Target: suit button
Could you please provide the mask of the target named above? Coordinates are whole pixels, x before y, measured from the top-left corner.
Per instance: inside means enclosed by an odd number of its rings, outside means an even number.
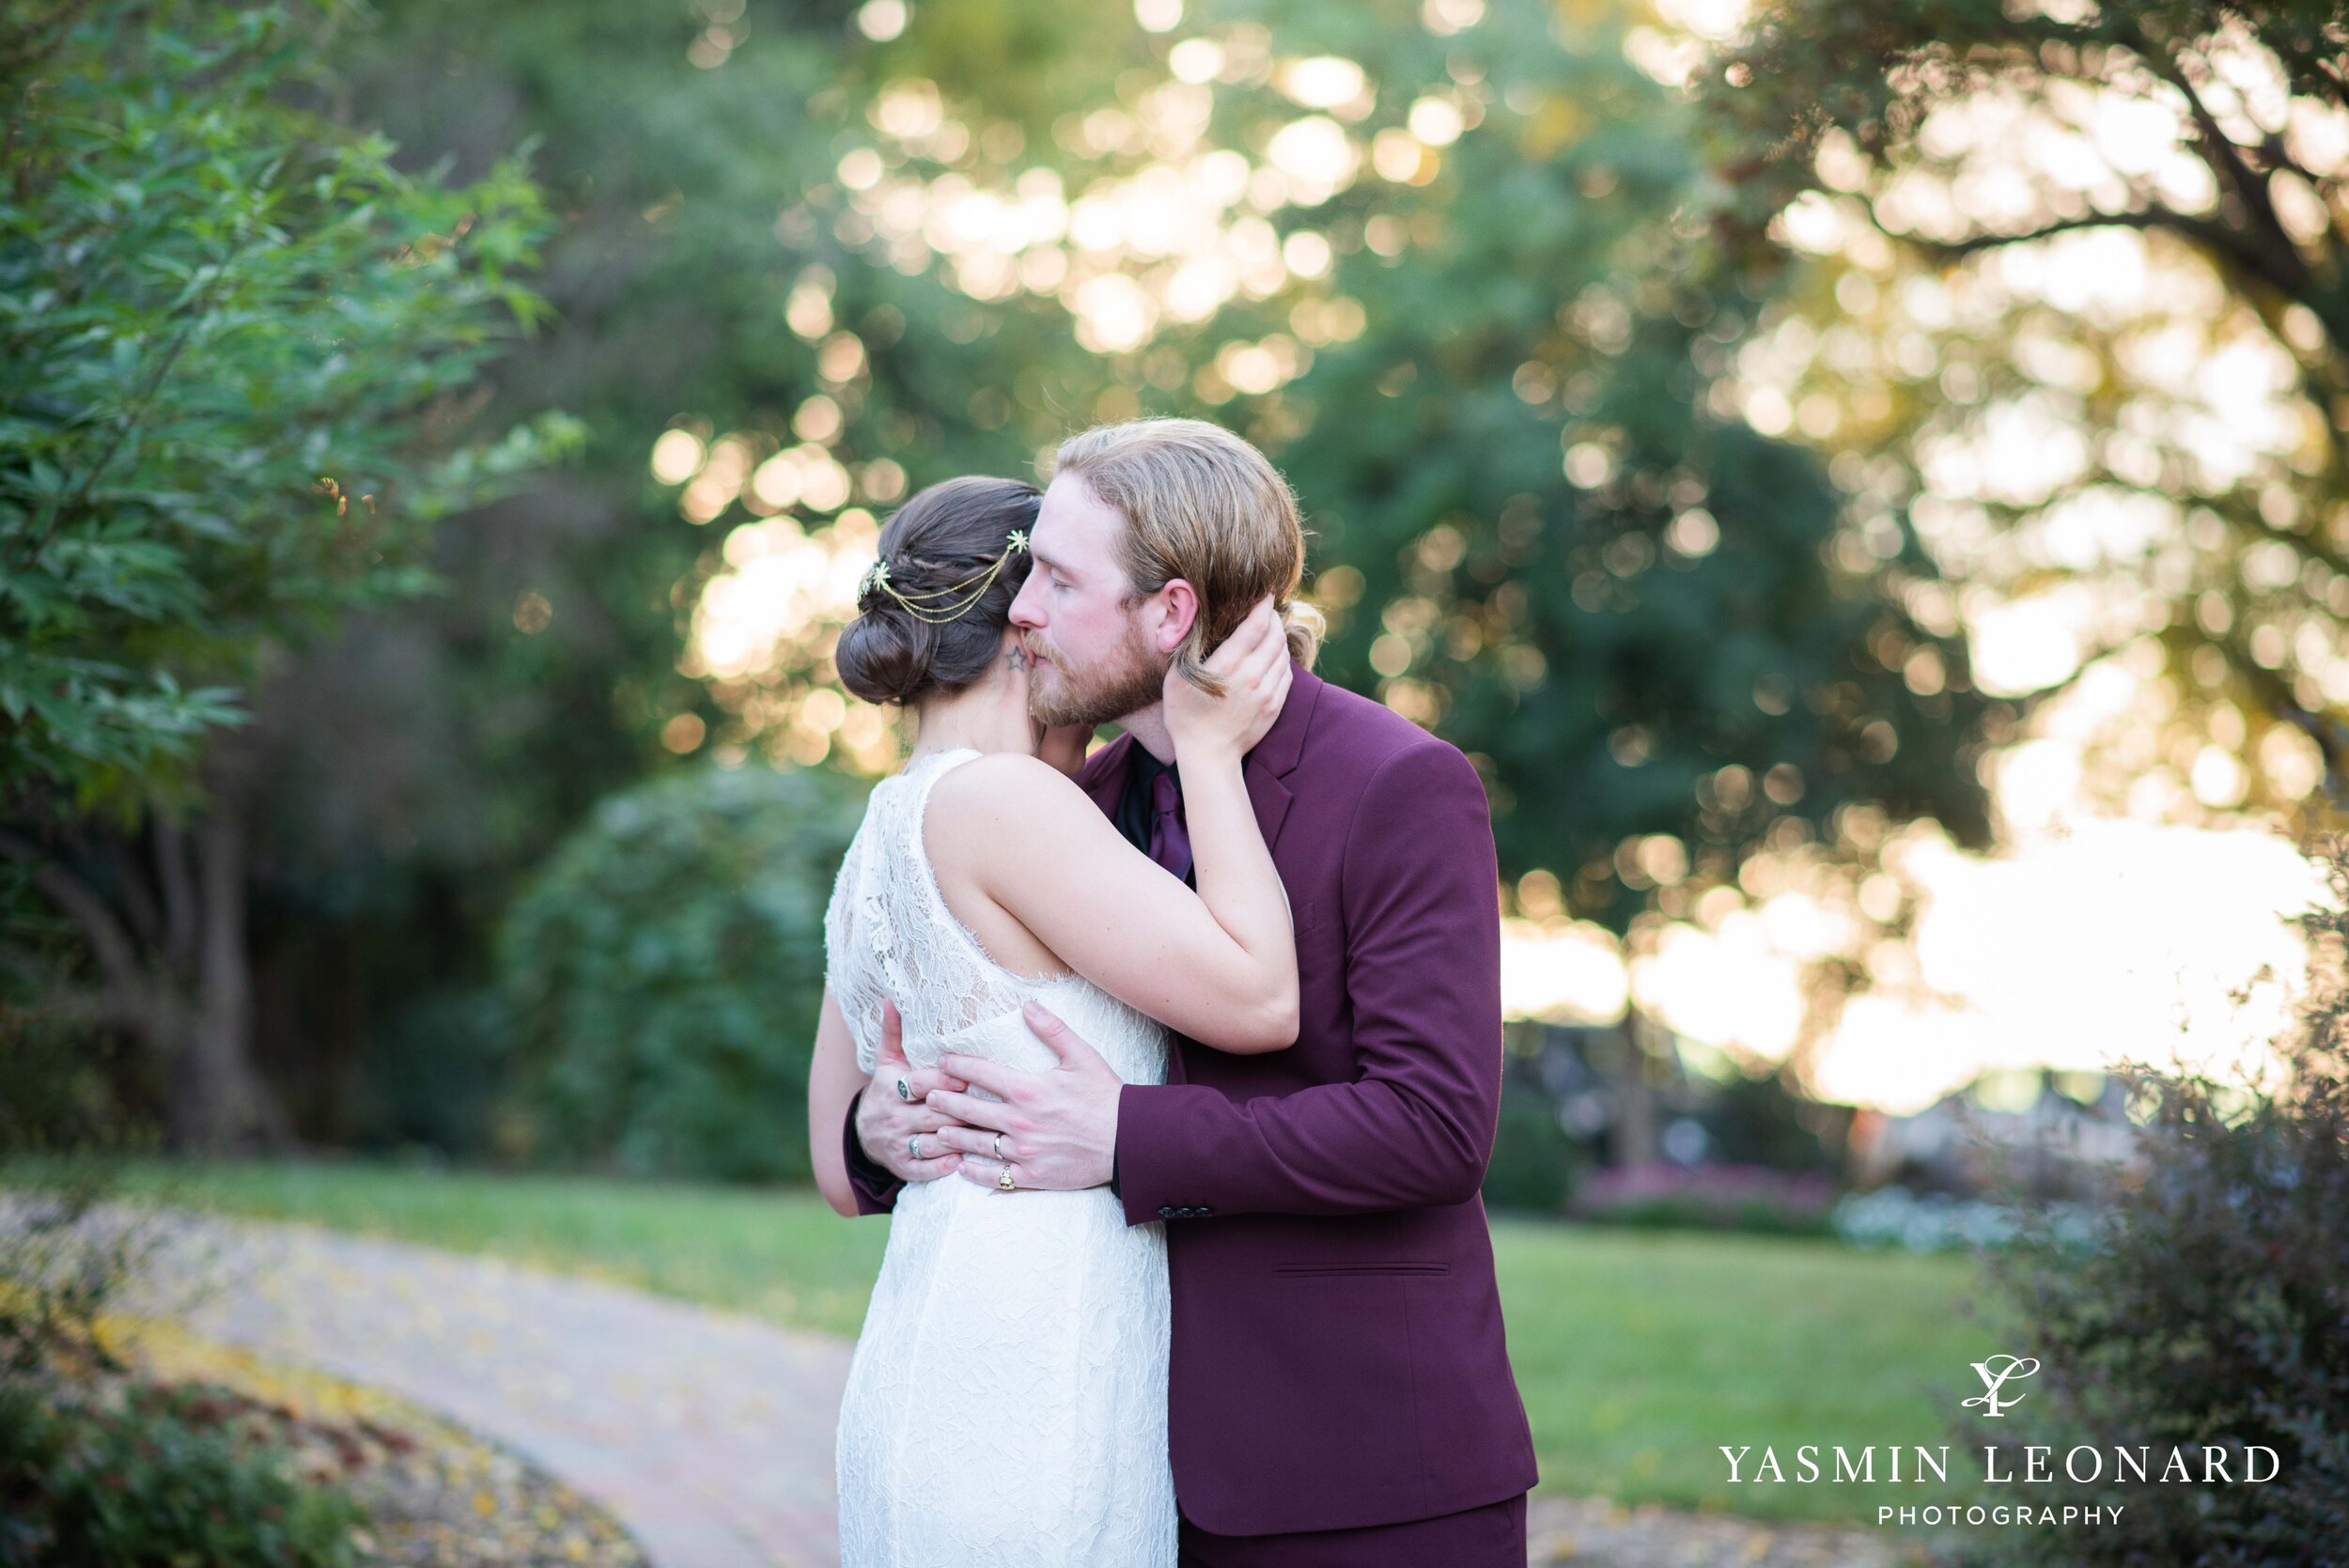
[[[1198,1217],[1210,1217],[1214,1212],[1211,1206],[1200,1206],[1196,1212]]]
[[[1162,1219],[1170,1219],[1174,1217],[1176,1212],[1173,1205],[1161,1205],[1158,1211],[1159,1217]]]

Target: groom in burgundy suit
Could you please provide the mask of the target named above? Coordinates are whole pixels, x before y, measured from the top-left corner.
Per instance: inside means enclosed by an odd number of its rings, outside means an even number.
[[[1495,1133],[1501,1069],[1497,873],[1485,791],[1462,753],[1378,705],[1319,680],[1300,664],[1282,714],[1244,764],[1255,813],[1291,901],[1300,977],[1300,1035],[1287,1051],[1237,1057],[1179,1039],[1166,1085],[1126,1085],[1059,1020],[1031,1003],[1029,1023],[1062,1061],[1042,1076],[950,1056],[941,1071],[1001,1097],[990,1101],[926,1080],[918,1098],[966,1125],[939,1133],[971,1180],[995,1185],[998,1146],[1020,1188],[1114,1187],[1130,1223],[1166,1222],[1173,1307],[1169,1428],[1184,1564],[1299,1568],[1523,1568],[1526,1493],[1537,1478],[1530,1434],[1508,1359],[1480,1188]],[[1190,872],[1173,751],[1157,706],[1169,664],[1190,670],[1268,593],[1287,606],[1302,573],[1302,536],[1287,487],[1255,448],[1210,424],[1165,419],[1097,428],[1066,442],[1032,540],[1036,564],[1011,612],[1026,634],[1034,710],[1048,724],[1123,723],[1127,733],[1087,761],[1079,781],[1130,839],[1177,877]],[[844,1141],[862,1208],[886,1210],[910,1169],[899,1122],[919,1109],[868,1090],[852,1109]],[[1292,648],[1310,662],[1316,627],[1303,608],[1291,611]],[[999,1435],[1016,1441],[1020,1412],[1005,1410]]]

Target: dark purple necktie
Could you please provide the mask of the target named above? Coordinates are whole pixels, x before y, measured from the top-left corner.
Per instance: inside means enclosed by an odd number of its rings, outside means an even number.
[[[1151,782],[1152,811],[1148,847],[1148,857],[1179,878],[1187,878],[1191,868],[1192,858],[1177,780],[1172,772],[1159,772]]]

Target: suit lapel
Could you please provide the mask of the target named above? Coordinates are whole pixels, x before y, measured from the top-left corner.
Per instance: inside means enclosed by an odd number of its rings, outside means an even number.
[[[1268,847],[1275,847],[1294,798],[1283,778],[1297,767],[1323,682],[1300,666],[1297,671],[1289,696],[1272,728],[1245,759],[1244,778],[1260,831]],[[1079,783],[1101,812],[1113,817],[1128,779],[1134,738],[1123,734],[1086,762]]]
[[[1103,814],[1112,817],[1128,779],[1130,752],[1134,743],[1131,737],[1121,735],[1087,762],[1080,776],[1081,785]]]
[[[1278,838],[1294,796],[1283,780],[1298,767],[1323,683],[1301,665],[1296,667],[1291,689],[1276,722],[1246,759],[1244,776],[1259,826],[1268,847],[1277,848]]]
[[[1281,829],[1293,799],[1291,792],[1270,768],[1254,761],[1252,756],[1243,770],[1245,781],[1260,831],[1268,849],[1276,847]]]

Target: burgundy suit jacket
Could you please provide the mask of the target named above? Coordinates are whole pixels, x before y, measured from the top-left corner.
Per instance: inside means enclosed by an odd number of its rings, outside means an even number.
[[[1244,762],[1250,798],[1292,903],[1300,980],[1300,1037],[1287,1051],[1233,1057],[1179,1037],[1167,1085],[1128,1087],[1120,1096],[1118,1182],[1129,1223],[1166,1222],[1173,1302],[1169,1435],[1177,1499],[1188,1519],[1214,1534],[1253,1535],[1360,1528],[1433,1517],[1518,1496],[1538,1480],[1529,1427],[1509,1364],[1481,1186],[1496,1132],[1501,1058],[1496,859],[1482,783],[1460,752],[1383,707],[1299,669],[1281,718]],[[1128,736],[1095,753],[1078,781],[1106,812],[1118,800],[1134,741]],[[861,1207],[885,1210],[896,1192],[858,1183]]]

